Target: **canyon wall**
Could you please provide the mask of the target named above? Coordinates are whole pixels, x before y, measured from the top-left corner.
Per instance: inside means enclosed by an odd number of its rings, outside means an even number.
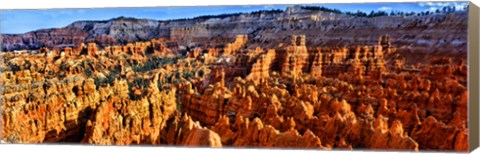
[[[185,19],[162,21],[121,17],[102,21],[78,21],[62,28],[47,29],[34,31],[23,34],[2,34],[2,51],[23,50],[36,50],[42,47],[53,48],[61,48],[67,46],[74,46],[80,43],[89,42],[94,42],[103,47],[114,45],[125,45],[130,42],[145,41],[155,38],[165,38],[177,42],[182,46],[195,46],[206,45],[212,47],[226,44],[228,39],[234,38],[239,34],[247,35],[252,44],[246,47],[252,49],[256,47],[273,48],[280,43],[285,42],[286,37],[293,33],[303,33],[309,38],[307,44],[318,46],[335,46],[372,44],[376,42],[378,35],[388,34],[392,37],[391,42],[395,44],[399,49],[418,52],[449,53],[466,53],[467,37],[467,12],[441,13],[422,16],[391,16],[369,17],[358,17],[328,12],[307,10],[297,6],[288,8],[284,11],[269,11],[235,14],[220,17],[201,17],[190,19]]]

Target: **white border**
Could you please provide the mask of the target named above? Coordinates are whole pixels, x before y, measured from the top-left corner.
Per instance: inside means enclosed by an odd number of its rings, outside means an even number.
[[[110,7],[129,7],[162,6],[188,6],[199,5],[203,6],[208,5],[250,5],[273,4],[296,4],[329,3],[360,3],[383,2],[414,2],[429,1],[427,0],[299,0],[239,0],[235,1],[215,0],[177,0],[173,1],[151,0],[74,0],[76,1],[70,0],[2,0],[0,3],[0,9],[36,9],[59,8],[87,8]],[[446,1],[457,1],[455,0],[430,0],[433,1],[439,2]]]

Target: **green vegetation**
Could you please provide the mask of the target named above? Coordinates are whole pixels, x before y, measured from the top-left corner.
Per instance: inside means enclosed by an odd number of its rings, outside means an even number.
[[[60,71],[64,72],[62,71],[68,71],[68,67],[69,67],[67,63],[62,61],[62,62],[59,67]]]
[[[132,70],[135,72],[142,72],[149,71],[155,69],[161,68],[162,67],[166,64],[172,64],[177,63],[178,59],[177,57],[171,58],[153,57],[152,57],[142,65],[138,64],[132,66]]]
[[[10,72],[11,70],[14,74],[15,73],[21,70],[21,67],[17,65],[12,63],[8,63],[7,66],[8,64],[8,68],[10,68]]]
[[[238,16],[245,13],[225,13],[227,14],[211,15],[205,15],[192,18],[184,18],[180,19],[166,20],[169,21],[177,21],[194,20],[207,20],[213,18],[218,18],[223,19],[229,17],[236,16]],[[247,14],[252,15],[267,14],[271,14],[282,13],[283,11],[284,10],[276,9],[273,9],[269,10],[265,10],[253,11]]]
[[[25,61],[23,65],[24,70],[25,69],[28,69],[33,65],[29,62],[31,61]]]
[[[101,86],[112,85],[114,85],[113,84],[115,80],[118,76],[120,74],[120,70],[119,67],[115,67],[117,68],[112,69],[108,72],[111,72],[107,74],[105,78],[96,77],[94,78],[94,82],[97,88]]]
[[[441,9],[437,9],[436,11],[425,11],[414,13],[416,12],[408,12],[392,11],[389,13],[385,11],[372,11],[368,14],[364,12],[360,11],[354,12],[343,12],[337,9],[332,9],[321,6],[301,6],[301,9],[312,11],[319,11],[330,12],[338,14],[343,14],[351,16],[364,17],[369,17],[390,16],[422,16],[429,15],[437,13],[450,13],[458,11],[464,11],[468,10],[468,7],[463,8],[462,10],[458,10],[453,6],[446,6]]]
[[[145,88],[147,88],[150,84],[151,83],[147,80],[149,79],[140,78],[136,78],[131,82],[129,83],[129,87]]]
[[[91,67],[86,67],[84,71],[84,74],[87,75],[85,76],[89,78],[92,77],[93,73],[91,69],[89,68]]]
[[[343,13],[340,10],[336,9],[332,9],[321,6],[301,6],[301,9],[312,11],[319,11],[330,12],[339,14]]]
[[[95,84],[97,87],[102,86],[106,86],[108,83],[108,85],[112,85],[115,80],[116,77],[117,76],[112,73],[111,73],[109,74],[104,78],[95,77],[94,80]]]
[[[186,79],[190,79],[195,77],[195,71],[189,71],[183,70],[182,75],[182,77]]]
[[[177,105],[176,108],[177,111],[181,111],[181,102],[179,101],[175,104]]]
[[[129,89],[129,93],[130,99],[135,100],[139,100],[141,97],[141,95],[135,95],[133,89],[134,87],[138,89],[143,89],[147,88],[150,84],[150,81],[148,79],[140,78],[135,78],[133,81],[128,83]]]

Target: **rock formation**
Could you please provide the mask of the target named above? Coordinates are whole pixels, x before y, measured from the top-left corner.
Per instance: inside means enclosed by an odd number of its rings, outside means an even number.
[[[73,47],[80,43],[89,43],[96,42],[100,46],[126,45],[128,43],[146,41],[156,38],[166,38],[170,41],[177,42],[181,47],[207,45],[211,47],[222,45],[227,47],[227,53],[238,48],[247,37],[236,37],[240,34],[248,34],[252,45],[246,46],[253,49],[258,46],[272,48],[280,43],[286,43],[282,36],[286,36],[297,33],[304,34],[312,40],[306,44],[317,46],[337,46],[371,44],[377,43],[377,36],[388,33],[391,37],[385,37],[382,41],[390,41],[403,50],[412,50],[416,52],[427,52],[444,53],[461,52],[466,55],[467,50],[459,50],[467,47],[467,29],[468,13],[464,11],[449,13],[438,13],[421,16],[406,16],[401,15],[372,17],[361,17],[320,10],[305,9],[300,6],[288,7],[285,11],[280,10],[262,11],[256,12],[214,16],[206,16],[189,19],[167,20],[162,21],[121,17],[100,21],[78,21],[62,28],[37,30],[23,34],[2,34],[2,51],[24,50],[37,50],[42,47],[54,48]],[[237,38],[233,43],[229,40]],[[384,48],[390,45],[384,44]],[[429,60],[426,56],[423,60]]]
[[[23,46],[34,47],[44,43],[54,46],[60,43],[76,43],[71,46],[43,48],[34,51],[0,52],[1,86],[1,140],[13,143],[26,143],[63,142],[108,145],[129,145],[133,144],[222,147],[262,147],[328,149],[365,149],[419,151],[432,149],[462,151],[467,151],[469,130],[467,123],[468,92],[467,87],[467,65],[460,52],[457,56],[432,52],[428,55],[429,61],[419,61],[407,52],[398,50],[402,40],[393,32],[388,35],[367,35],[378,40],[345,44],[341,41],[319,40],[325,33],[304,33],[300,28],[290,35],[268,39],[272,34],[264,32],[243,33],[242,27],[231,29],[240,35],[212,37],[218,33],[214,29],[231,25],[210,24],[195,25],[203,20],[187,20],[175,26],[169,25],[179,21],[168,23],[124,18],[104,22],[111,24],[114,37],[106,36],[94,43],[81,39],[90,35],[77,28],[100,23],[92,22],[77,22],[67,27],[72,31],[54,30],[53,35],[42,35],[49,32],[34,32],[39,37],[52,39],[48,41],[23,39]],[[269,16],[250,14],[243,16],[229,16],[227,20],[236,20],[249,23],[254,18],[269,21],[264,23],[285,28],[287,34],[297,27],[310,26],[317,27],[318,22],[332,22],[320,15],[309,16],[307,20],[299,14],[299,7],[279,13],[261,13]],[[133,28],[116,25],[136,21],[154,28],[159,33],[149,33],[152,29],[132,30],[132,34],[141,33],[139,40],[126,36],[122,43],[115,39],[118,29]],[[7,35],[4,40],[6,49],[14,49],[10,41],[17,42],[17,36]],[[74,31],[76,36],[65,35],[65,41],[57,43],[55,36]],[[334,15],[333,21],[345,22],[342,15]],[[338,37],[344,37],[341,23]],[[29,33],[19,37],[27,38],[34,37]],[[152,39],[147,34],[156,36],[168,36]],[[420,29],[414,27],[406,35]],[[304,18],[306,23],[293,22]],[[462,18],[456,25],[464,25]],[[365,32],[357,30],[360,37]],[[304,10],[305,14],[313,13]]]

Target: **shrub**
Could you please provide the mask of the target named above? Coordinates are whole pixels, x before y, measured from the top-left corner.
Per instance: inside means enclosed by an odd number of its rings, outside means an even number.
[[[177,57],[171,58],[170,58],[152,57],[142,65],[138,64],[132,66],[132,70],[136,72],[142,72],[149,71],[155,69],[161,68],[162,67],[166,64],[170,64],[177,63],[178,59]]]
[[[91,69],[88,67],[86,67],[84,71],[84,73],[88,78],[92,77],[93,73]]]

